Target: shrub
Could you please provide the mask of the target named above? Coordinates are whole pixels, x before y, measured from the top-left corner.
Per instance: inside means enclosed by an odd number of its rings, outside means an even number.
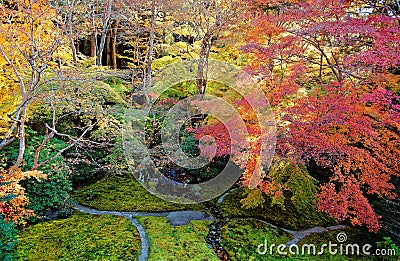
[[[4,220],[2,215],[0,215],[0,260],[1,260],[7,261],[16,260],[17,237],[17,231],[14,226],[13,222],[8,223],[8,222]]]
[[[47,179],[40,179],[32,178],[24,180],[20,183],[25,189],[26,194],[29,199],[28,209],[33,209],[36,215],[41,216],[45,214],[47,210],[54,209],[66,210],[65,204],[72,189],[72,186],[69,175],[69,170],[62,156],[60,156],[53,161],[41,167],[39,170],[47,174]],[[21,167],[22,171],[26,171],[32,168],[36,148],[39,146],[44,136],[37,136],[35,132],[29,131],[30,136],[27,142],[25,157],[25,161]],[[63,141],[53,138],[46,145],[40,153],[39,161],[41,161],[51,157],[58,151],[66,146],[66,145]],[[5,154],[8,159],[15,159],[18,152],[18,144],[15,143],[10,146],[5,148]]]

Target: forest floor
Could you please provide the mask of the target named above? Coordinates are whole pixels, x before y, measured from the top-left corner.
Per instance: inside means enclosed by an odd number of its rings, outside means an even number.
[[[240,204],[244,189],[233,189],[212,202],[193,205],[180,205],[169,203],[155,197],[145,190],[134,179],[113,177],[107,178],[76,191],[75,198],[78,202],[74,207],[76,212],[68,219],[51,221],[37,224],[20,233],[20,249],[23,253],[20,260],[51,260],[141,260],[172,260],[284,260],[332,260],[332,256],[327,253],[320,256],[296,256],[262,255],[257,252],[258,245],[268,242],[275,244],[303,244],[316,242],[320,245],[335,240],[338,232],[345,232],[349,243],[360,242],[359,230],[336,224],[324,216],[312,216],[304,223],[288,222],[287,213],[274,213],[278,216],[284,215],[286,217],[276,217],[267,210],[258,208],[250,210],[243,209]],[[47,241],[58,244],[57,248],[47,248],[46,253],[40,254],[42,243]],[[366,257],[356,257],[336,256],[333,260],[366,260]],[[72,240],[79,255],[68,254]],[[110,245],[96,246],[102,241],[110,242]],[[66,230],[66,223],[77,229]],[[125,230],[129,234],[117,235]],[[86,228],[81,231],[76,230],[82,226]],[[115,232],[110,229],[110,225],[114,227]],[[83,234],[90,231],[90,235]],[[68,235],[75,237],[71,239]]]

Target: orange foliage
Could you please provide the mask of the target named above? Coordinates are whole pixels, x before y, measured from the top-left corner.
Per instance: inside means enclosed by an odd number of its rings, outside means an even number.
[[[22,180],[30,178],[34,178],[38,179],[48,177],[40,171],[28,171],[24,172],[19,169],[8,175],[6,171],[0,173],[1,178],[0,181],[0,198],[12,195],[14,197],[9,201],[4,201],[0,202],[0,214],[2,214],[7,221],[12,221],[16,224],[22,226],[26,224],[25,218],[31,217],[35,215],[33,210],[26,209],[27,204],[28,206],[29,201],[25,193],[25,189],[18,183]]]

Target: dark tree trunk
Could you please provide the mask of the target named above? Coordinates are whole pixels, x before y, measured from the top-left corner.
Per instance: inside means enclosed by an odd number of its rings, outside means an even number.
[[[115,23],[113,33],[112,50],[112,65],[114,70],[117,70],[117,37],[119,21],[117,20]]]

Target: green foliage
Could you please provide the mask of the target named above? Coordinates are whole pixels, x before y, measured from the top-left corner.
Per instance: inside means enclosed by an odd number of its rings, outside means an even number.
[[[99,142],[108,142],[117,140],[121,136],[122,124],[122,120],[116,115],[112,115],[110,114],[105,116],[102,120],[100,120],[95,130],[91,132],[90,136],[91,140]]]
[[[186,81],[188,82],[182,82],[174,85],[169,88],[161,94],[160,99],[162,100],[168,98],[175,100],[180,100],[197,94],[197,91],[195,83],[191,81]]]
[[[315,195],[317,191],[316,180],[309,175],[305,166],[300,164],[296,164],[288,160],[279,160],[278,162],[274,162],[271,166],[268,173],[271,178],[275,184],[281,184],[285,191],[284,196],[278,199],[273,196],[271,196],[272,203],[280,205],[284,208],[285,201],[290,200],[295,208],[299,211],[312,211],[316,199]]]
[[[18,240],[17,239],[17,231],[14,227],[14,225],[11,221],[11,224],[4,220],[2,215],[0,215],[0,260],[7,261],[8,261],[16,260],[16,252]]]
[[[198,140],[195,139],[194,136],[186,131],[185,130],[182,136],[181,134],[180,140],[181,138],[180,142],[182,151],[189,157],[196,157],[200,155],[200,151],[198,147],[199,143]]]
[[[24,182],[23,185],[26,189],[27,195],[29,199],[29,203],[28,208],[33,209],[38,216],[43,216],[48,209],[59,209],[63,211],[67,211],[66,204],[72,189],[72,184],[70,179],[68,166],[64,163],[64,158],[61,156],[52,161],[39,169],[48,175],[48,179],[42,179],[38,181],[35,179],[30,179]],[[67,145],[62,141],[54,138],[49,141],[40,153],[39,162],[53,156],[58,151]],[[32,136],[26,151],[26,164],[27,170],[33,166],[33,159],[35,150],[39,145],[43,137],[39,136]]]
[[[130,92],[125,81],[117,78],[110,78],[103,81],[92,79],[93,75],[87,75],[87,78],[75,81],[71,81],[51,83],[47,88],[50,90],[57,90],[54,95],[53,92],[47,94],[54,100],[52,105],[45,102],[35,104],[31,109],[28,125],[34,130],[44,134],[46,123],[52,126],[53,115],[52,106],[54,106],[55,110],[55,115],[57,119],[57,128],[58,132],[68,134],[74,136],[78,135],[77,129],[83,129],[91,124],[96,120],[101,120],[104,116],[108,116],[102,121],[103,125],[113,121],[118,118],[108,112],[118,110],[118,107],[126,106],[125,95]]]
[[[50,173],[48,179],[42,179],[38,181],[34,179],[30,179],[23,183],[23,185],[26,189],[29,200],[28,208],[34,210],[38,216],[43,216],[47,210],[61,210],[61,215],[67,215],[69,211],[66,206],[72,187],[70,179],[64,163],[60,163],[60,167],[54,164],[49,168],[43,168],[46,173]]]
[[[123,88],[121,91],[121,85],[114,85],[112,86],[108,84],[101,82],[96,82],[98,83],[94,86],[91,95],[86,98],[91,99],[95,99],[101,104],[99,105],[112,104],[124,104],[125,102],[121,94],[123,94]],[[113,87],[118,87],[119,94]]]
[[[197,169],[184,168],[177,166],[173,166],[174,169],[179,169],[181,174],[180,173],[180,178],[185,180],[186,183],[196,184],[198,183],[205,182],[217,176],[225,167],[228,159],[220,157],[222,158],[217,158],[205,166],[201,168]],[[200,155],[200,151],[198,147],[199,142],[194,138],[193,134],[189,133],[185,130],[182,130],[180,137],[180,143],[182,151],[189,157],[196,157]]]
[[[257,250],[258,244],[264,244],[266,240],[277,245],[284,244],[293,239],[293,236],[278,229],[272,228],[261,222],[256,220],[240,219],[234,219],[236,220],[231,220],[226,223],[222,230],[222,239],[221,244],[228,254],[231,261],[254,260],[273,260],[270,255],[262,256],[258,254]]]
[[[100,210],[132,211],[158,212],[191,209],[201,209],[204,207],[200,204],[194,205],[181,205],[168,202],[161,199],[153,195],[142,187],[133,177],[110,177],[80,189],[74,194],[74,198],[81,204]]]
[[[136,228],[126,219],[122,217],[106,216],[96,216],[79,213],[75,213],[70,217],[66,219],[47,222],[34,225],[24,230],[18,235],[19,243],[18,250],[19,256],[19,260],[83,260],[136,260],[140,249],[140,239]]]
[[[394,250],[396,254],[395,257],[393,256],[382,257],[382,260],[391,260],[397,257],[399,260],[400,258],[400,247],[395,244],[390,237],[385,237],[384,236],[383,241],[377,242],[376,243],[378,249],[382,249],[389,250],[389,249]]]
[[[213,250],[208,248],[208,245],[205,239],[208,233],[208,229],[209,221],[192,221],[187,225],[175,227],[170,226],[165,218],[161,217],[139,217],[138,220],[142,223],[148,234],[148,237],[150,241],[150,250],[149,261],[157,261],[161,260],[165,261],[186,260],[219,260],[217,256],[214,254]]]
[[[69,170],[62,156],[49,163],[44,165],[39,169],[48,175],[48,179],[30,179],[22,181],[21,183],[26,189],[26,194],[29,199],[29,203],[28,208],[34,210],[36,215],[41,216],[49,209],[59,209],[63,211],[67,211],[65,205],[68,199],[69,192],[72,190],[72,186],[69,175]],[[30,136],[27,142],[26,150],[24,159],[24,163],[21,168],[25,171],[32,169],[36,149],[40,144],[44,138],[33,131],[29,131]],[[39,162],[52,157],[61,149],[67,145],[62,141],[55,138],[49,140],[42,150],[39,157]],[[18,151],[18,143],[14,143],[10,146],[5,148],[5,154],[9,160],[16,158]]]
[[[263,194],[260,190],[256,188],[251,190],[247,188],[245,188],[247,196],[247,197],[239,201],[242,203],[243,208],[248,209],[257,208],[255,207],[261,206],[265,201],[264,195]]]

